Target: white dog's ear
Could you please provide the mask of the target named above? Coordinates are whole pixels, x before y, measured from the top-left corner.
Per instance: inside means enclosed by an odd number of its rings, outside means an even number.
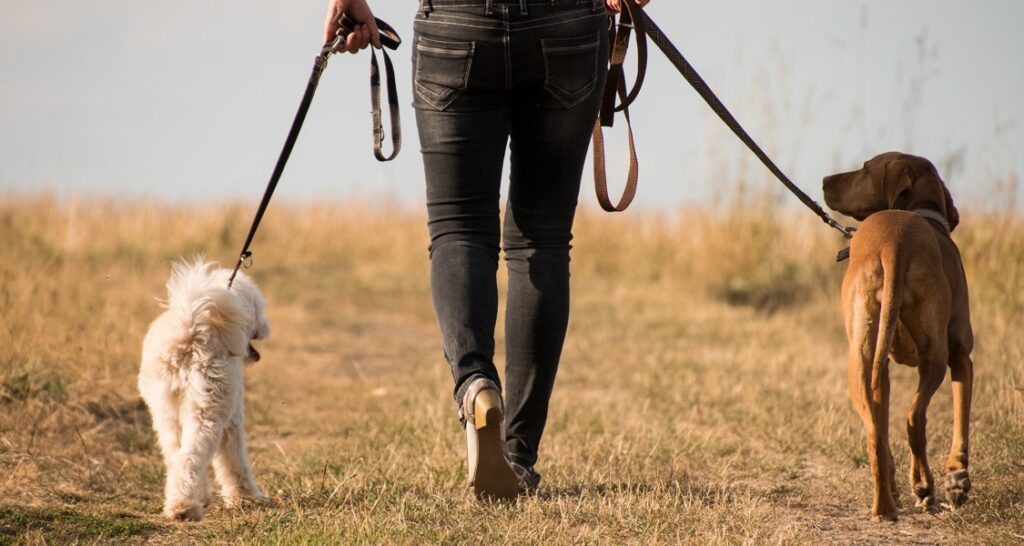
[[[266,302],[257,286],[244,272],[240,272],[232,289],[240,296],[252,305],[253,311],[254,328],[252,334],[252,339],[266,339],[270,334],[271,328],[266,316]]]
[[[257,322],[256,331],[254,338],[262,340],[266,339],[270,336],[271,332],[271,328],[269,323],[264,317],[260,317]]]
[[[210,333],[218,337],[230,354],[238,356],[246,355],[254,327],[251,311],[244,302],[231,293],[227,288],[211,290],[204,299],[208,300],[208,305],[203,306],[207,314],[207,323],[212,331]]]

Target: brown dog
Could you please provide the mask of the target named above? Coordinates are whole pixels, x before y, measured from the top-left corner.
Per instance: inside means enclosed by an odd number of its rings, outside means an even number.
[[[863,221],[851,243],[850,262],[842,286],[842,305],[849,344],[848,365],[850,394],[867,430],[868,453],[874,484],[873,519],[897,520],[895,471],[888,438],[890,384],[888,366],[890,353],[897,362],[919,369],[919,384],[906,421],[912,455],[911,483],[919,508],[934,504],[934,480],[927,461],[926,417],[928,404],[944,380],[947,365],[951,370],[954,410],[952,447],[946,466],[945,491],[950,504],[957,506],[965,502],[971,486],[968,470],[968,443],[973,367],[970,357],[973,345],[966,280],[958,249],[949,236],[960,220],[949,193],[933,165],[924,158],[892,152],[871,159],[859,170],[824,178],[825,201],[832,209]]]

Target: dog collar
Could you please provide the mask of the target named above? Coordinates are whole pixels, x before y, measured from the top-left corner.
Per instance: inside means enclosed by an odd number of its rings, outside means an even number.
[[[951,228],[949,222],[942,214],[935,210],[922,208],[923,209],[915,209],[910,212],[928,220],[930,220],[937,223],[944,228],[947,235],[951,234]],[[839,252],[836,259],[837,262],[842,262],[849,258],[850,254],[850,248],[846,247]]]
[[[932,209],[926,209],[915,209],[911,211],[913,213],[926,219],[931,220],[941,225],[945,230],[947,234],[951,234],[951,227],[946,218],[940,213]]]

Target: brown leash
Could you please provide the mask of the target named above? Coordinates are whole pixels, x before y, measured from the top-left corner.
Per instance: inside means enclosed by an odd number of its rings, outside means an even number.
[[[781,183],[830,227],[840,232],[848,239],[852,238],[855,229],[843,225],[828,214],[820,205],[804,192],[778,167],[745,130],[710,88],[707,83],[655,23],[634,0],[622,0],[623,10],[616,25],[613,20],[610,30],[613,47],[611,55],[609,73],[609,84],[605,89],[605,97],[600,118],[594,132],[595,187],[602,206],[607,211],[622,211],[630,204],[636,192],[638,168],[631,125],[629,120],[628,107],[637,96],[646,74],[647,38],[654,42],[687,81],[731,130],[758,158]],[[604,154],[603,135],[599,134],[602,126],[611,126],[611,120],[606,118],[620,110],[624,112],[629,128],[630,156],[630,169],[623,198],[616,207],[607,200],[607,187]],[[631,92],[625,93],[622,65],[628,48],[630,31],[635,26],[638,58],[637,80]],[[613,105],[616,96],[620,96],[621,106],[608,108],[609,102]]]
[[[644,19],[634,20],[632,7],[627,6],[620,15],[617,22],[614,17],[609,17],[610,64],[599,118],[595,123],[593,131],[595,187],[599,203],[604,210],[610,212],[620,212],[626,210],[635,197],[638,182],[639,166],[631,120],[628,108],[639,94],[646,75],[647,59],[647,44]],[[626,183],[623,194],[614,206],[609,197],[607,181],[603,127],[612,127],[614,123],[614,114],[619,111],[623,113],[627,125],[630,159]],[[636,21],[637,61],[638,65],[636,78],[631,90],[627,91],[623,65],[626,58],[633,28]],[[616,97],[622,102],[616,106]]]

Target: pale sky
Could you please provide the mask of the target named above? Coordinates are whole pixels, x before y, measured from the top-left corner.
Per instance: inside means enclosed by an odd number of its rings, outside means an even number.
[[[61,195],[148,197],[183,202],[213,199],[258,202],[291,122],[319,45],[325,0],[280,0],[147,2],[104,0],[0,0],[0,69],[0,192],[47,189]],[[713,2],[654,0],[648,10],[752,134],[809,194],[819,199],[822,175],[855,167],[875,153],[896,149],[927,156],[938,163],[960,204],[992,201],[993,181],[1024,173],[1024,42],[1024,3],[1019,0],[720,0]],[[371,198],[415,204],[423,201],[423,178],[411,102],[410,57],[415,0],[370,0],[378,16],[392,23],[407,41],[394,58],[400,81],[406,149],[395,163],[379,164],[371,157],[367,55],[333,58],[278,192],[289,200]],[[741,177],[756,185],[774,183],[665,60],[653,52],[648,82],[633,114],[642,163],[638,206],[656,208],[703,201]],[[623,168],[621,139],[611,138],[612,169]],[[586,173],[581,202],[595,205],[590,178]]]

